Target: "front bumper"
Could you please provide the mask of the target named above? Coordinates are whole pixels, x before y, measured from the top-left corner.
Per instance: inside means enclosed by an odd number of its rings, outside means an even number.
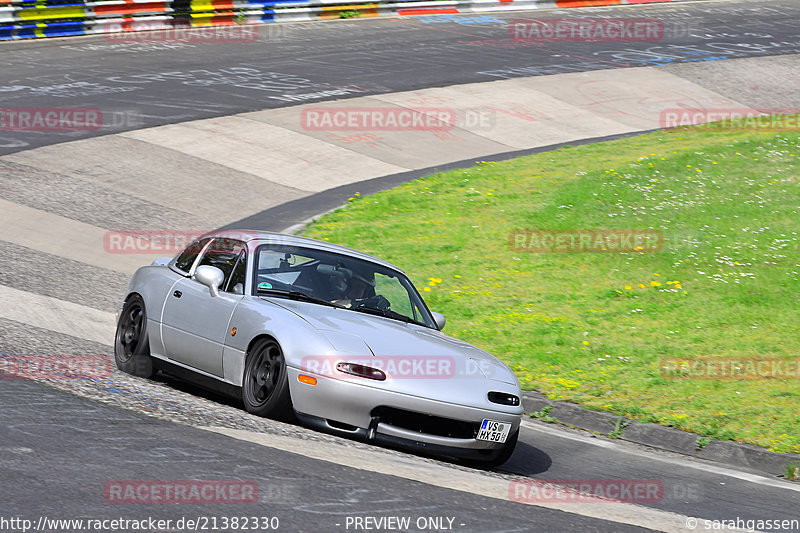
[[[299,370],[289,366],[288,371],[294,408],[303,423],[321,430],[364,440],[373,440],[395,446],[419,449],[433,453],[459,456],[474,456],[476,451],[488,453],[501,449],[504,444],[475,439],[478,429],[484,418],[511,424],[510,436],[519,430],[522,414],[522,406],[491,405],[484,408],[457,404],[371,387],[365,379],[336,379],[317,375],[317,385],[298,383]],[[387,412],[403,412],[405,416],[387,416]],[[497,385],[499,390],[509,392],[502,383]],[[414,415],[419,415],[419,424],[415,428]],[[441,428],[436,427],[435,421],[442,421]],[[481,390],[478,394],[487,394]]]
[[[449,443],[435,444],[419,439],[417,434],[410,434],[406,437],[399,437],[395,435],[376,432],[373,437],[369,437],[369,429],[361,428],[355,428],[351,430],[345,429],[339,424],[332,424],[327,420],[314,416],[296,412],[297,417],[303,425],[328,433],[334,434],[348,438],[352,438],[393,448],[413,451],[421,453],[446,456],[465,459],[489,461],[502,452],[502,444],[491,448],[479,448],[455,446]],[[509,433],[509,439],[518,428]]]

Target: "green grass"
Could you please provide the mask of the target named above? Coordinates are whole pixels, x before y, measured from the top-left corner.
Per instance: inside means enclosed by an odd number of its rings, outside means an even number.
[[[402,267],[421,288],[430,307],[448,316],[447,333],[488,350],[513,367],[525,389],[539,390],[550,398],[573,401],[592,409],[696,432],[709,438],[756,443],[780,452],[800,452],[800,379],[710,380],[668,378],[661,374],[659,360],[670,357],[800,357],[800,334],[797,329],[800,287],[800,186],[800,136],[799,132],[717,131],[702,128],[670,130],[611,142],[570,148],[433,175],[369,197],[359,197],[308,227],[305,235],[354,247],[386,259]],[[564,253],[534,254],[513,249],[508,240],[511,231],[529,229],[598,229],[660,229],[667,239],[659,253]]]

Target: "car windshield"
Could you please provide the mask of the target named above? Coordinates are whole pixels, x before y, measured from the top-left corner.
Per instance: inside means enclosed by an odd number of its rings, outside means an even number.
[[[286,297],[335,306],[435,328],[435,322],[420,296],[408,278],[399,272],[368,261],[330,252],[302,247],[271,244],[266,244],[259,247],[255,257],[255,290],[258,295]]]

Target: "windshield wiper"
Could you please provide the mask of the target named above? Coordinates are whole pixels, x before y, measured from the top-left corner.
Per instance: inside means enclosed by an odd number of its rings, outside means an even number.
[[[356,307],[352,308],[352,310],[394,319],[408,323],[412,323],[428,327],[426,324],[417,321],[405,315],[388,309],[384,310],[366,306],[362,304]]]
[[[282,289],[266,288],[258,288],[257,290],[258,294],[268,294],[272,295],[283,296],[290,299],[304,301],[339,308],[345,308],[342,306],[320,298],[315,297],[299,291],[291,291]]]

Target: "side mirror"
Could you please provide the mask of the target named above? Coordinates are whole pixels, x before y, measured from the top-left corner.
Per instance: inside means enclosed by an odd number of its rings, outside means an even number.
[[[218,296],[218,289],[224,279],[224,273],[217,267],[206,265],[197,267],[193,276],[195,280],[208,287],[212,297]]]
[[[436,312],[432,312],[432,315],[436,324],[438,330],[443,330],[446,324],[446,319],[444,315],[440,313]]]

